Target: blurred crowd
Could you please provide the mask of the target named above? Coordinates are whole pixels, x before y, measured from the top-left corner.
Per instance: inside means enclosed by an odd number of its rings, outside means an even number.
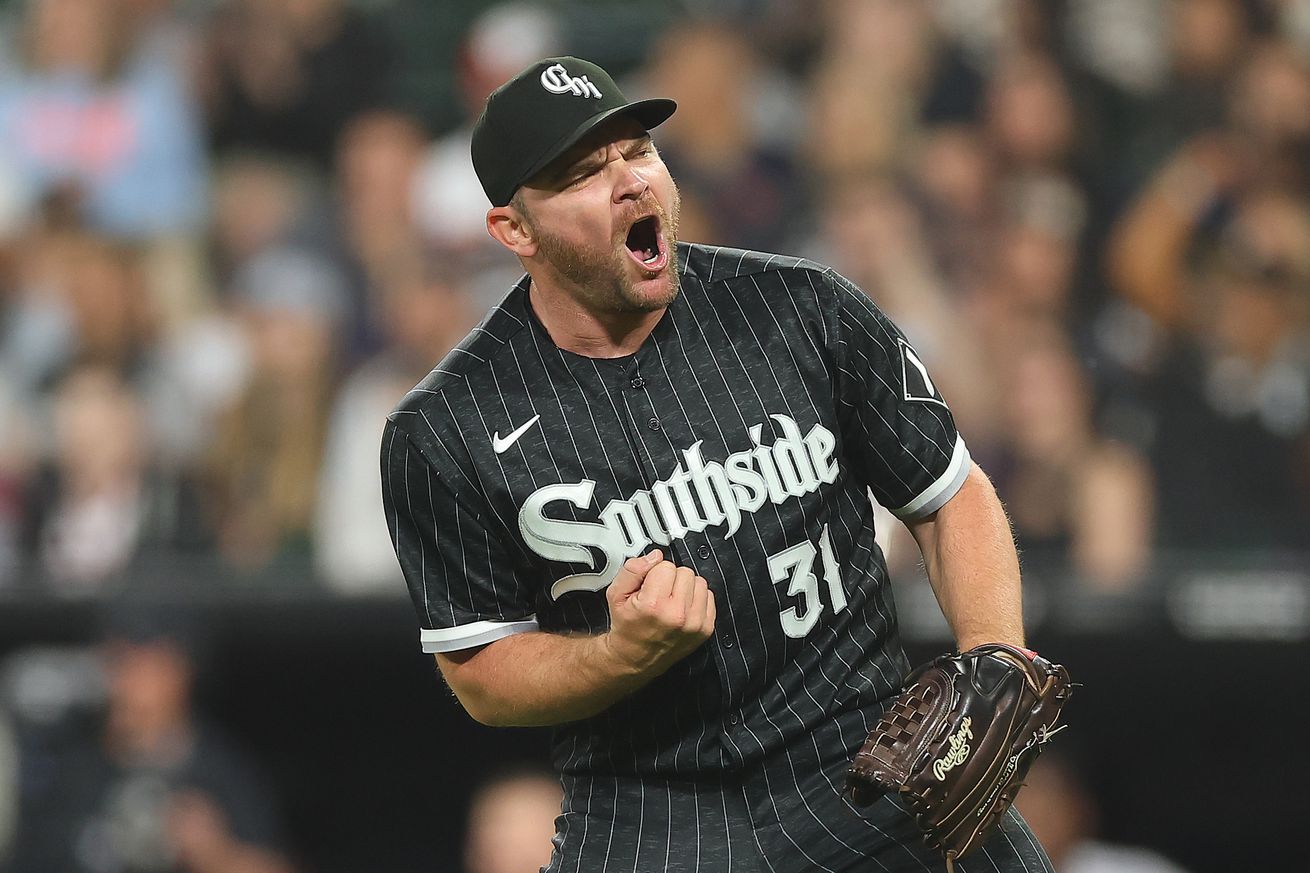
[[[1060,578],[1106,593],[1131,591],[1180,554],[1277,560],[1310,550],[1310,0],[746,0],[556,3],[394,0],[11,0],[0,2],[0,596],[102,597],[204,563],[224,585],[314,586],[330,593],[405,596],[382,516],[377,453],[385,413],[507,291],[519,268],[484,232],[486,202],[467,158],[471,125],[487,93],[534,59],[569,52],[595,58],[617,74],[628,96],[672,95],[681,106],[655,139],[683,193],[683,239],[802,255],[833,265],[867,291],[908,333],[949,401],[972,452],[997,483],[1029,566],[1058,566]],[[40,721],[41,693],[12,728],[0,720],[0,854],[15,870],[282,872],[291,868],[276,809],[252,764],[191,707],[191,683],[205,656],[195,628],[159,627],[130,614],[112,619],[88,661],[19,673],[85,677],[62,691],[101,713],[66,736]],[[473,798],[464,864],[469,873],[519,871],[543,863],[559,788],[539,774],[506,773]],[[1037,768],[1020,802],[1064,870],[1176,870],[1154,855],[1096,843],[1093,794],[1072,762],[1050,759]],[[915,564],[915,551],[889,524],[885,541],[895,568]],[[25,750],[21,811],[12,791],[17,746]]]
[[[384,414],[511,285],[518,266],[484,234],[485,200],[468,163],[469,128],[486,94],[529,61],[555,53],[589,54],[618,72],[628,95],[673,95],[681,107],[655,138],[684,195],[682,238],[810,256],[845,272],[900,323],[930,365],[975,456],[995,479],[1028,560],[1056,562],[1082,583],[1113,591],[1135,586],[1169,553],[1213,550],[1287,553],[1310,545],[1310,0],[747,0],[658,5],[640,29],[622,5],[507,4],[479,9],[435,65],[450,72],[449,112],[423,112],[412,99],[418,71],[398,21],[449,14],[444,5],[330,0],[14,0],[0,10],[0,588],[78,596],[117,590],[151,557],[218,561],[228,579],[278,566],[335,592],[403,594],[381,512],[376,455]]]

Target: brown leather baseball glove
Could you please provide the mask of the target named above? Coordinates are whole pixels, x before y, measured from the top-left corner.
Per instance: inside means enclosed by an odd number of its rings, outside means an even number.
[[[943,852],[950,868],[980,843],[1009,808],[1031,763],[1054,732],[1053,727],[1072,688],[1067,670],[1024,649],[1001,644],[986,644],[957,655],[942,655],[913,671],[856,756],[847,777],[851,802],[865,806],[887,791],[900,792],[930,846]]]

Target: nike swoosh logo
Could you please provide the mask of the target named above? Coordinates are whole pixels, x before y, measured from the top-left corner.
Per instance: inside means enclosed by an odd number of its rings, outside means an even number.
[[[502,453],[506,450],[525,432],[534,424],[539,420],[540,416],[539,413],[502,439],[499,435],[498,431],[493,433],[492,438],[492,445],[494,452],[498,454]]]

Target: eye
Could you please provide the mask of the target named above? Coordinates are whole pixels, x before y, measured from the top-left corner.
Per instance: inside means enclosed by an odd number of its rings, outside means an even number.
[[[598,167],[594,165],[590,165],[578,168],[566,182],[566,187],[577,187],[584,183],[596,174]]]

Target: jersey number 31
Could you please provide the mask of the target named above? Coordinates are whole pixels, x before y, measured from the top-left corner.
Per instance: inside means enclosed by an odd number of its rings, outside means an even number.
[[[791,638],[802,638],[812,630],[823,612],[824,605],[820,597],[819,581],[814,572],[815,546],[811,541],[805,541],[776,553],[768,558],[767,563],[773,583],[779,583],[789,579],[787,594],[799,598],[797,605],[783,610],[780,614],[781,628]],[[848,605],[831,542],[828,527],[825,523],[820,535],[818,553],[822,561],[823,576],[834,613],[838,613]]]

